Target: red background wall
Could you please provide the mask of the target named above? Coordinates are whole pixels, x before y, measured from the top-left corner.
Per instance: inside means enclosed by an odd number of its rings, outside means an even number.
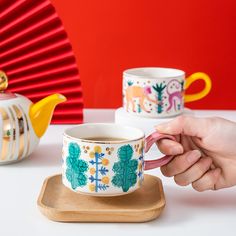
[[[236,0],[230,0],[146,0],[51,0],[62,19],[76,55],[81,77],[84,94],[85,107],[94,108],[108,108],[121,106],[122,102],[121,92],[122,76],[122,71],[127,68],[145,66],[158,66],[179,68],[185,70],[188,75],[199,70],[208,73],[213,81],[213,87],[211,93],[202,100],[189,104],[188,107],[199,109],[236,109],[236,97],[235,93],[236,81],[235,75],[236,35]],[[191,92],[202,88],[201,82],[196,82]]]

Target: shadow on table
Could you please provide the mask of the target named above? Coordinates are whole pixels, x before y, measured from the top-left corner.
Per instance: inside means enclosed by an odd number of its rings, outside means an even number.
[[[61,166],[62,160],[61,154],[62,150],[62,145],[60,144],[42,144],[38,146],[38,147],[29,157],[25,159],[20,162],[12,164],[13,165],[10,166],[19,168],[22,167],[42,167],[51,166],[55,167],[57,166]]]
[[[193,220],[193,218],[200,217],[200,215],[205,213],[205,212],[224,208],[225,210],[235,208],[236,210],[236,199],[235,194],[230,194],[227,192],[231,190],[223,190],[215,192],[211,191],[206,192],[202,193],[199,193],[191,189],[177,188],[179,187],[164,186],[166,198],[166,206],[161,216],[157,219],[153,221],[147,223],[148,225],[153,226],[164,226],[178,224],[182,222],[185,222]]]

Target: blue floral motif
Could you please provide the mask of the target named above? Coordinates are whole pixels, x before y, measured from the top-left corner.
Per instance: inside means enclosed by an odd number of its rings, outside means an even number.
[[[89,178],[91,184],[89,186],[90,191],[94,191],[96,192],[108,190],[106,189],[109,188],[109,184],[110,180],[108,176],[107,175],[109,171],[107,167],[109,164],[109,160],[105,157],[105,153],[102,152],[102,148],[99,146],[95,146],[93,150],[89,153],[90,158],[92,158],[93,159],[89,161],[91,167],[90,168],[90,174],[91,174]]]

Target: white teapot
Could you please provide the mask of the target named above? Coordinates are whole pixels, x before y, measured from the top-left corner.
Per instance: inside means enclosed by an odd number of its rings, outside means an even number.
[[[4,92],[8,85],[8,80],[6,74],[2,71],[0,71],[0,164],[5,164],[18,161],[30,155],[37,146],[39,142],[40,137],[44,134],[51,120],[54,109],[56,105],[66,100],[65,96],[58,94],[54,94],[47,97],[34,104],[27,98],[21,95],[8,92]]]

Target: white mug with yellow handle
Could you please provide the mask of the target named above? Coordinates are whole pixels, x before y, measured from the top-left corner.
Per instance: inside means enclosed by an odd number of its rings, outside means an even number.
[[[132,114],[145,117],[160,118],[170,117],[178,115],[182,113],[184,109],[184,103],[191,102],[201,99],[209,93],[211,89],[211,80],[207,74],[200,72],[195,73],[186,78],[185,77],[185,72],[178,69],[155,67],[146,67],[142,68],[136,68],[125,70],[123,73],[123,106],[126,110],[128,112]],[[185,94],[185,92],[195,80],[203,80],[205,84],[203,91],[193,94]]]

